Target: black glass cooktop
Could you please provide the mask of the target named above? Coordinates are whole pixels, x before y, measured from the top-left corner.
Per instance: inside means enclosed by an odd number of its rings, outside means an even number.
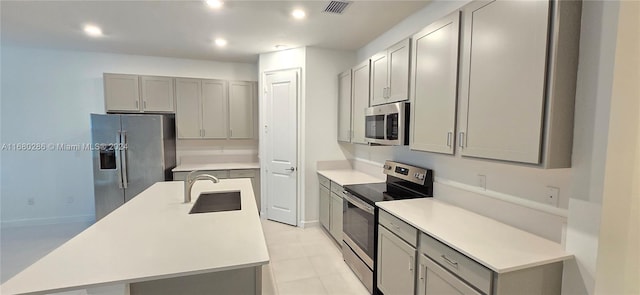
[[[420,198],[426,196],[419,193],[403,189],[395,185],[384,182],[382,183],[373,183],[349,185],[344,186],[344,189],[356,197],[372,205],[376,202],[383,201],[399,200],[404,199]]]

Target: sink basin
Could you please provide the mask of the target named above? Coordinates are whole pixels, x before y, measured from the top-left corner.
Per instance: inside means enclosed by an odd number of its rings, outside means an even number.
[[[202,193],[201,193],[192,208],[189,214],[202,213],[215,212],[241,210],[241,200],[239,191],[233,191],[231,192]]]

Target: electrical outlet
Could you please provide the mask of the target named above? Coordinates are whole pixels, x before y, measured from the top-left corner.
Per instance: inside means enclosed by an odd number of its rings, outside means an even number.
[[[486,190],[486,176],[484,175],[478,174],[478,186],[484,190]]]
[[[545,198],[546,203],[553,206],[558,207],[559,195],[559,188],[555,187],[547,186],[547,190],[546,199]]]
[[[31,206],[35,205],[35,201],[34,198],[28,198],[27,203],[27,204]]]

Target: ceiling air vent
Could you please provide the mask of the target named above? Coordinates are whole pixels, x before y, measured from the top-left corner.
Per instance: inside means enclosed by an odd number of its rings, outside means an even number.
[[[324,11],[324,12],[329,13],[342,14],[347,7],[349,6],[351,2],[347,1],[331,1],[327,6]]]

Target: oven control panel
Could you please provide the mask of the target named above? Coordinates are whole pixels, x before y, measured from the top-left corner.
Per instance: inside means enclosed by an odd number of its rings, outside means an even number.
[[[388,175],[389,175],[406,180],[419,184],[423,185],[426,179],[428,170],[426,169],[392,161],[386,161],[383,167],[383,172]]]

